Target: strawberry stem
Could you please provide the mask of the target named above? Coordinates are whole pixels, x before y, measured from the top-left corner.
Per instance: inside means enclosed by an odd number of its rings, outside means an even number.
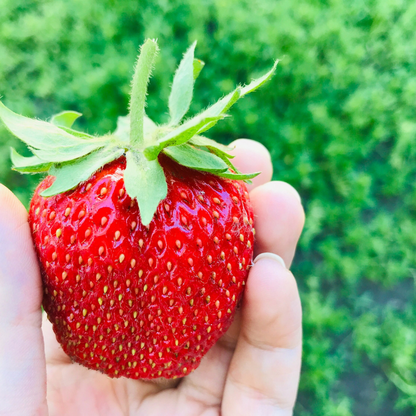
[[[136,66],[132,82],[131,98],[130,103],[130,144],[134,147],[144,147],[146,140],[144,136],[143,122],[147,88],[154,62],[155,57],[158,51],[158,47],[155,40],[147,39],[145,43],[141,47]]]

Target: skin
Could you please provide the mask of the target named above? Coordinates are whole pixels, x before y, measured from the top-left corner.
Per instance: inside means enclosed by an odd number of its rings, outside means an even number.
[[[301,305],[295,279],[289,270],[304,223],[304,214],[299,196],[291,186],[282,182],[271,182],[272,170],[270,155],[261,144],[248,140],[237,140],[235,144],[235,165],[243,172],[263,171],[249,187],[256,220],[256,240],[255,254],[274,253],[284,259],[287,269],[276,258],[264,257],[255,262],[250,272],[242,307],[229,331],[209,352],[195,372],[180,381],[162,381],[155,383],[124,379],[113,379],[70,362],[57,343],[49,322],[41,315],[41,279],[27,221],[27,212],[15,196],[0,184],[0,414],[5,416],[18,415],[40,415],[119,416],[123,415],[170,416],[231,416],[238,415],[287,416],[292,414],[298,388],[302,346]]]

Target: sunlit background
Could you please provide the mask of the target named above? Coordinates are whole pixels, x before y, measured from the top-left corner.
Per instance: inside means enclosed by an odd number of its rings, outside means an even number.
[[[148,114],[157,122],[166,120],[168,94],[173,72],[183,52],[194,39],[198,41],[196,56],[207,63],[197,82],[192,114],[199,111],[235,86],[261,74],[270,67],[275,58],[281,59],[276,75],[271,82],[233,107],[232,117],[217,125],[210,137],[227,143],[239,137],[248,137],[262,142],[271,152],[275,171],[274,179],[287,181],[299,190],[307,213],[306,226],[293,268],[300,286],[304,312],[304,363],[296,415],[366,415],[414,415],[416,410],[416,316],[415,303],[416,251],[416,30],[416,2],[407,0],[302,0],[289,2],[276,0],[149,0],[122,1],[98,0],[0,0],[0,95],[9,108],[27,116],[45,119],[62,110],[77,110],[85,115],[74,126],[78,129],[101,134],[114,130],[117,116],[126,114],[130,81],[138,47],[146,37],[158,38],[161,50],[149,91]],[[26,206],[39,177],[16,174],[10,170],[9,149],[12,145],[24,153],[23,146],[0,126],[0,181],[12,189]]]

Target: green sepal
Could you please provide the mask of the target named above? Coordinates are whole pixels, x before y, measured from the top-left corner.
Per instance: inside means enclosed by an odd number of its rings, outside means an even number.
[[[96,137],[87,133],[71,129],[73,128],[63,127],[62,126],[59,128],[70,134],[74,136],[85,140],[85,139],[89,140],[95,138],[97,138]]]
[[[247,183],[251,183],[250,179],[251,179],[259,175],[262,172],[258,172],[247,174],[245,174],[239,171],[233,164],[228,156],[223,152],[217,148],[212,147],[210,150],[219,157],[228,165],[229,171],[222,174],[221,172],[218,176],[231,179],[239,180],[243,180]]]
[[[241,88],[237,87],[236,89],[218,101],[213,105],[209,107],[200,114],[200,116],[215,116],[224,115],[233,104],[240,98],[241,94]],[[199,130],[198,135],[206,131],[211,128],[215,125],[217,121],[215,121],[208,124]]]
[[[169,106],[170,120],[169,125],[174,126],[178,125],[188,110],[192,99],[194,83],[194,52],[196,45],[196,40],[188,49],[184,55],[175,73],[169,98]]]
[[[226,172],[228,168],[227,164],[222,159],[211,153],[194,147],[188,144],[166,148],[163,153],[181,165],[196,170],[212,173],[217,173]]]
[[[144,135],[148,137],[152,135],[157,128],[157,126],[145,113],[143,121],[144,125]]]
[[[144,151],[145,156],[150,160],[156,159],[160,152],[165,148],[173,146],[177,146],[185,143],[191,139],[202,127],[214,121],[218,121],[219,119],[224,118],[224,115],[213,117],[205,117],[201,115],[191,119],[175,129],[171,131],[157,141],[157,144],[152,146],[147,147]]]
[[[130,116],[129,115],[123,116],[118,117],[116,130],[112,134],[122,141],[124,143],[128,144],[130,136]],[[146,115],[144,115],[143,122],[144,138],[148,137],[152,135],[157,128],[157,125]]]
[[[200,116],[209,117],[218,116],[225,113],[241,96],[241,87],[237,87],[236,89],[209,107],[200,114]]]
[[[139,207],[142,224],[146,226],[150,223],[159,204],[167,195],[167,184],[164,172],[157,159],[150,161],[141,153],[137,152],[127,151],[126,156],[127,165],[124,174],[124,182],[127,193],[130,197],[137,200]]]
[[[230,160],[230,159],[234,158],[234,156],[230,156],[226,153],[216,147],[210,146],[211,147],[200,146],[196,146],[200,149],[206,152],[210,152],[214,154],[218,157],[233,171],[237,173],[240,173]]]
[[[76,137],[84,139],[90,139],[95,137],[86,133],[75,130],[71,128],[73,124],[83,114],[75,111],[64,111],[52,116],[50,122],[57,126],[66,132]]]
[[[130,131],[130,119],[129,115],[125,116],[120,116],[117,118],[117,122],[116,129],[112,134],[118,138],[123,142],[127,144],[129,143]]]
[[[248,174],[238,173],[233,173],[229,171],[228,172],[218,173],[215,175],[217,176],[230,179],[239,180],[243,180],[249,183],[251,183],[250,179],[251,179],[259,175],[262,172],[257,172]]]
[[[76,119],[82,116],[82,114],[78,112],[72,111],[63,111],[51,117],[51,123],[59,127],[64,127],[71,128]]]
[[[35,173],[48,171],[52,165],[52,163],[46,162],[35,156],[26,157],[21,155],[13,148],[11,148],[11,155],[10,153],[12,164],[13,164],[12,169],[19,172],[24,173]]]
[[[205,65],[205,62],[201,60],[195,58],[193,62],[193,75],[194,81],[197,79],[200,73]]]
[[[144,112],[148,84],[153,67],[154,61],[159,50],[156,40],[147,39],[141,47],[132,81],[132,85],[130,107],[130,136],[129,143],[134,146],[143,146],[146,142],[144,134]]]
[[[43,160],[48,162],[59,163],[67,162],[85,156],[93,151],[103,147],[106,144],[104,140],[98,140],[96,141],[84,141],[80,144],[74,146],[68,147],[61,147],[54,149],[38,149],[30,148],[33,154]]]
[[[233,150],[234,149],[229,146],[227,146],[205,137],[204,136],[196,135],[197,136],[193,136],[189,143],[198,146],[202,146],[207,148],[210,150],[216,150],[220,151],[229,158],[234,158],[235,156],[229,153],[229,152]]]
[[[68,133],[51,123],[39,120],[31,119],[17,114],[8,109],[1,101],[0,103],[0,118],[3,122],[10,132],[30,146],[37,149],[56,149],[60,147],[67,147],[83,143],[84,141]]]
[[[221,177],[248,181],[259,173],[243,174],[230,162],[233,157],[229,148],[199,135],[213,126],[221,119],[226,117],[226,113],[238,99],[258,88],[271,78],[277,65],[277,60],[269,72],[245,86],[239,87],[199,114],[177,127],[189,108],[193,93],[194,82],[205,64],[194,57],[195,43],[187,50],[175,74],[169,100],[170,124],[163,126],[158,126],[145,116],[145,101],[148,83],[158,48],[156,41],[148,39],[141,48],[133,79],[130,106],[130,116],[119,118],[115,132],[101,137],[97,137],[72,129],[73,122],[82,114],[76,112],[66,111],[53,116],[51,122],[30,119],[14,113],[0,102],[0,118],[13,134],[28,144],[34,155],[30,157],[22,157],[13,148],[11,155],[16,170],[27,173],[50,170],[50,174],[57,178],[51,187],[42,192],[42,196],[50,196],[68,191],[87,179],[95,172],[106,164],[126,153],[127,164],[124,177],[127,192],[131,198],[137,199],[140,209],[142,222],[145,226],[150,223],[159,204],[167,195],[167,186],[164,172],[157,159],[162,150],[166,155],[182,165],[197,170],[211,173]]]
[[[246,86],[238,87],[232,92],[227,95],[212,106],[205,110],[202,114],[214,115],[223,114],[229,110],[240,98],[254,91],[270,79],[273,75],[275,71],[277,65],[279,61],[276,60],[271,70],[261,77],[253,81]],[[206,126],[198,132],[200,134],[214,126],[217,122],[213,122]]]
[[[203,150],[208,151],[214,154],[222,160],[228,167],[229,171],[223,173],[216,173],[217,176],[239,180],[243,180],[249,183],[251,183],[250,179],[256,176],[260,173],[244,174],[237,169],[233,164],[230,159],[233,159],[235,156],[228,153],[232,149],[226,146],[222,145],[202,136],[195,136],[189,143],[194,145]]]
[[[91,175],[108,163],[120,157],[123,153],[123,149],[111,148],[104,148],[95,151],[83,157],[70,162],[59,165],[54,165],[48,173],[56,178],[52,185],[41,193],[41,196],[46,197],[53,196],[70,190],[74,188],[80,183],[89,179]]]
[[[271,70],[261,77],[255,80],[254,80],[249,84],[243,87],[242,86],[241,96],[243,96],[254,91],[264,84],[266,82],[271,79],[274,73],[276,68],[279,61],[280,60],[276,60]]]

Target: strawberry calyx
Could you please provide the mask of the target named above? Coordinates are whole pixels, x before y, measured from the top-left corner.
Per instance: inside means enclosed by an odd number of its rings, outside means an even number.
[[[138,202],[142,224],[146,225],[150,223],[159,204],[167,196],[167,186],[164,171],[159,162],[159,155],[164,154],[179,164],[189,168],[227,178],[248,181],[260,173],[242,174],[231,162],[230,147],[222,145],[202,135],[219,121],[227,117],[226,113],[234,103],[245,95],[255,90],[271,78],[278,62],[264,75],[245,86],[240,86],[197,115],[182,122],[189,108],[192,99],[194,83],[205,64],[194,57],[196,42],[191,45],[184,55],[175,73],[169,100],[169,109],[170,121],[165,125],[157,125],[145,113],[147,87],[158,50],[157,41],[148,39],[141,48],[133,77],[129,115],[119,117],[116,129],[113,133],[98,137],[72,129],[72,125],[81,114],[73,111],[65,111],[53,116],[49,122],[32,119],[14,113],[0,102],[0,118],[11,133],[27,144],[33,155],[29,157],[22,156],[15,149],[11,148],[11,158],[14,170],[24,173],[46,172],[56,178],[51,186],[42,192],[42,196],[47,197],[59,194],[73,189],[105,165],[125,154],[127,164],[124,173],[124,182],[126,190],[130,197]]]

